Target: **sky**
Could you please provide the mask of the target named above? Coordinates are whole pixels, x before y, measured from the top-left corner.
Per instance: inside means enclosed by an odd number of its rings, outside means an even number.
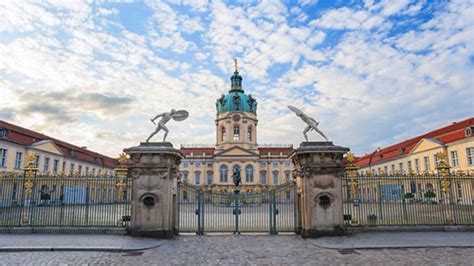
[[[377,1],[307,0],[235,1],[231,2],[196,0],[156,1],[85,1],[5,1],[0,1],[0,119],[112,156],[117,156],[123,149],[143,142],[154,129],[150,119],[159,113],[173,109],[187,109],[190,114],[187,120],[180,122],[170,121],[168,140],[178,147],[182,144],[215,144],[215,100],[230,89],[230,77],[233,71],[233,58],[238,58],[244,89],[256,98],[258,119],[257,140],[258,144],[292,144],[296,146],[304,139],[302,134],[305,124],[288,109],[287,105],[295,105],[320,122],[319,128],[337,145],[349,147],[358,156],[472,116],[474,112],[474,5],[472,1]],[[309,133],[310,140],[323,140],[313,131]],[[158,135],[155,141],[161,141],[162,135]]]

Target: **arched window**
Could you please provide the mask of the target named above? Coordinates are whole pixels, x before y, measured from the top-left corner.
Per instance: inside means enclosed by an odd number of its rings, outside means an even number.
[[[251,142],[252,140],[252,128],[253,127],[249,126],[247,132],[247,141]]]
[[[228,179],[228,167],[225,165],[221,165],[220,168],[220,182],[222,183],[226,183]]]
[[[277,185],[278,183],[279,185],[279,173],[278,171],[274,171],[272,172],[273,178],[273,184]]]
[[[265,185],[266,183],[267,185],[267,172],[265,171],[261,171],[260,174],[260,183]]]
[[[226,131],[225,127],[222,127],[221,130],[221,141],[225,141],[226,139]]]
[[[234,132],[233,139],[235,140],[239,140],[240,138],[240,127],[238,126],[234,126]]]
[[[253,174],[253,169],[252,165],[247,165],[245,169],[246,173],[246,182],[251,183],[255,182],[254,181]]]
[[[198,185],[200,184],[201,176],[200,178],[201,173],[200,171],[196,171],[195,174],[195,184]]]

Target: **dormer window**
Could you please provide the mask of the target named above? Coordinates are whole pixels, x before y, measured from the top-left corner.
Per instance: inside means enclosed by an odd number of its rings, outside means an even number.
[[[400,148],[399,150],[399,154],[402,155],[404,153],[405,149],[406,148]]]
[[[465,129],[465,137],[469,137],[472,136],[472,132],[474,127],[469,127]]]
[[[382,160],[383,156],[384,155],[380,154],[378,156],[378,160]]]
[[[8,135],[8,129],[4,128],[0,128],[0,137],[7,137]]]

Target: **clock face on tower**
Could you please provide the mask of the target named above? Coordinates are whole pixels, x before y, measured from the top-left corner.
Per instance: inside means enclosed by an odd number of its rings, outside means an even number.
[[[232,119],[235,123],[236,122],[240,121],[240,115],[236,114],[235,113],[232,117]]]

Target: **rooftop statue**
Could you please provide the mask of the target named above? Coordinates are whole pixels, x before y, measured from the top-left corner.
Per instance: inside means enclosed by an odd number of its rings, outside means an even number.
[[[317,126],[320,124],[316,120],[310,117],[297,108],[289,105],[288,107],[291,111],[295,112],[297,116],[301,118],[308,126],[304,129],[303,134],[305,138],[306,141],[308,141],[307,132],[311,130],[313,130],[317,132],[327,141],[329,141],[328,139],[323,132],[318,129]]]
[[[182,121],[186,119],[189,115],[189,113],[185,110],[181,110],[175,111],[177,110],[173,109],[169,112],[166,112],[159,114],[153,118],[151,120],[152,123],[156,125],[154,121],[160,117],[162,117],[160,121],[158,123],[157,127],[154,132],[152,132],[150,136],[146,139],[147,144],[151,138],[155,135],[161,130],[165,131],[164,138],[163,136],[163,141],[164,143],[169,132],[168,128],[164,125],[172,119],[176,121]]]

